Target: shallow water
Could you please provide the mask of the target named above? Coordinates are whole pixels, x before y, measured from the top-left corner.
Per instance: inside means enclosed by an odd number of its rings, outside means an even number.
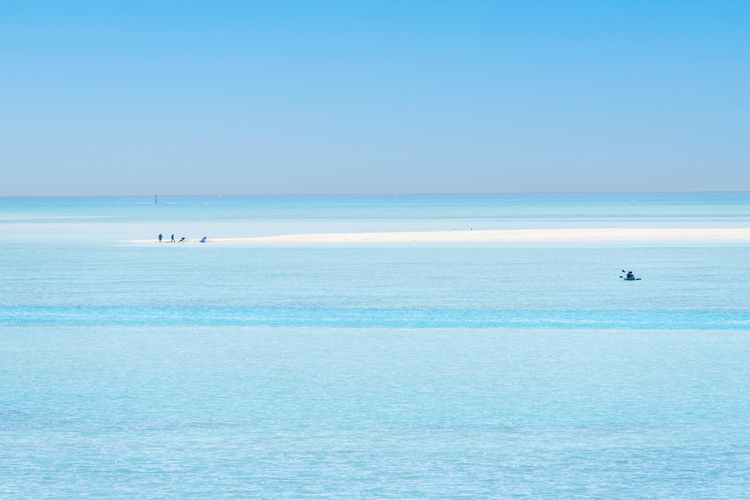
[[[233,236],[345,230],[438,230],[452,225],[488,229],[529,227],[748,227],[750,196],[735,194],[620,196],[193,198],[160,198],[159,206],[147,205],[148,198],[51,199],[0,199],[0,498],[381,497],[746,498],[750,489],[750,366],[750,244],[732,242],[370,245],[141,245],[129,242],[159,234]],[[632,283],[617,278],[626,267],[644,280]]]

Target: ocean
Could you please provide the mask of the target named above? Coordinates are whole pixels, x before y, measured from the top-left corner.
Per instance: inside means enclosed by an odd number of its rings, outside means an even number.
[[[0,198],[0,498],[506,498],[750,498],[750,242],[729,241],[371,244],[208,244],[135,243],[142,239],[265,236],[297,233],[623,227],[750,227],[750,193],[699,194],[202,197],[160,196],[79,198]],[[622,270],[633,271],[642,281],[621,281]]]

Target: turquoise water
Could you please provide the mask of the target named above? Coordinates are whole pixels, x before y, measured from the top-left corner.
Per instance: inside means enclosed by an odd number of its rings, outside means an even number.
[[[749,194],[703,195],[276,197],[196,197],[124,198],[0,199],[0,498],[453,498],[457,497],[602,498],[750,498],[750,243],[722,242],[542,244],[218,245],[134,244],[157,235],[228,237],[312,232],[577,227],[750,227]],[[624,268],[644,279],[631,284],[618,279]]]

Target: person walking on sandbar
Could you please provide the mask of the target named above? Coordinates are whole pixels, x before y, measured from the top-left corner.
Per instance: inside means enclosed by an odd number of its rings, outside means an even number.
[[[174,242],[175,242],[174,234],[172,234],[171,239],[172,244]]]
[[[162,241],[163,237],[161,233],[160,233],[158,237],[160,244]]]

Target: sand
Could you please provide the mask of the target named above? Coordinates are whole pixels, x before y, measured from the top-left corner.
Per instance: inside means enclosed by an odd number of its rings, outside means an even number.
[[[355,233],[336,233],[304,234],[241,238],[218,238],[208,239],[206,243],[234,243],[257,244],[300,243],[319,244],[342,243],[410,243],[465,242],[560,242],[583,241],[658,241],[681,240],[750,240],[750,228],[577,228],[575,229],[540,229],[415,232]],[[137,243],[151,243],[159,240],[138,240]],[[200,239],[189,239],[184,243],[198,243]]]

